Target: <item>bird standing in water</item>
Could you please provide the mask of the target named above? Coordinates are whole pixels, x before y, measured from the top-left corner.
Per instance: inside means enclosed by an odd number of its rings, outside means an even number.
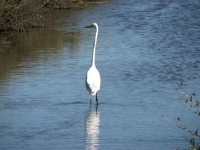
[[[85,81],[86,90],[87,89],[90,95],[90,105],[92,101],[92,95],[96,95],[96,102],[98,106],[98,102],[97,91],[101,90],[100,89],[100,85],[101,81],[100,74],[95,65],[95,57],[96,47],[98,32],[98,27],[97,23],[92,23],[94,24],[84,27],[87,28],[96,28],[96,33],[94,41],[92,57],[92,61],[91,66],[87,73]]]

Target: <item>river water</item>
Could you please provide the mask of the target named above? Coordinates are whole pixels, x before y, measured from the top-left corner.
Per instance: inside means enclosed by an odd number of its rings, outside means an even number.
[[[35,28],[31,32],[15,35],[16,46],[11,46],[1,55],[0,74],[0,149],[12,150],[61,149],[109,150],[134,149],[138,150],[159,149],[189,148],[189,143],[183,137],[190,139],[191,135],[187,131],[180,129],[163,119],[162,115],[172,120],[178,117],[191,131],[200,128],[200,121],[197,115],[178,100],[182,95],[176,90],[177,82],[183,82],[183,90],[189,94],[196,90],[198,100],[200,92],[200,79],[197,75],[200,71],[200,4],[198,0],[190,1],[164,1],[110,0],[110,2],[90,4],[87,8],[80,10],[56,11],[47,17],[45,28]],[[87,29],[83,27],[97,21],[99,28],[99,33],[96,54],[96,66],[100,72],[102,81],[101,89],[98,93],[99,103],[97,108],[94,99],[90,108],[89,95],[85,88],[85,75],[91,64],[92,49],[95,29]]]

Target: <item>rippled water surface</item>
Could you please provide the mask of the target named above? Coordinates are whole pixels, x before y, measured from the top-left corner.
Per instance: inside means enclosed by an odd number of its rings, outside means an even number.
[[[190,109],[181,103],[178,99],[183,96],[176,90],[177,82],[183,82],[183,90],[189,94],[194,91],[200,94],[200,79],[197,75],[200,71],[200,4],[198,0],[190,1],[158,1],[116,0],[110,0],[110,2],[91,4],[85,10],[65,11],[57,11],[48,17],[45,27],[33,29],[29,34],[25,33],[14,36],[17,46],[9,47],[7,52],[0,55],[0,149],[17,150],[27,149],[31,150],[40,149],[76,149],[99,150],[134,149],[158,149],[189,148],[189,143],[182,137],[191,138],[190,134],[169,123],[162,118],[163,113],[167,118],[172,120],[178,117],[192,130],[199,128],[200,122],[199,117]],[[100,72],[102,81],[101,88],[98,94],[100,106],[96,107],[94,98],[90,109],[89,96],[85,88],[85,75],[91,64],[92,49],[95,30],[83,28],[96,21],[99,26],[99,33],[96,54],[96,66]]]

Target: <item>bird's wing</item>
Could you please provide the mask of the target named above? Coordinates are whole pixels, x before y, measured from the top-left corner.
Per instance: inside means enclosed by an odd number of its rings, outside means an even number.
[[[97,94],[96,93],[100,88],[100,75],[98,71],[96,70],[89,70],[86,77],[86,87],[89,92],[93,93]]]

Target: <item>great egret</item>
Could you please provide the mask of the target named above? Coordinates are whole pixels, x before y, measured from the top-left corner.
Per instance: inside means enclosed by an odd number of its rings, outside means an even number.
[[[94,24],[85,27],[85,28],[89,28],[92,27],[96,28],[96,33],[94,41],[92,57],[92,61],[91,66],[87,73],[85,81],[86,90],[87,89],[90,95],[90,105],[92,101],[92,95],[96,95],[96,102],[98,106],[98,102],[97,91],[101,90],[100,89],[100,85],[101,81],[100,74],[95,65],[95,55],[96,47],[98,32],[98,27],[97,23],[92,23]]]

